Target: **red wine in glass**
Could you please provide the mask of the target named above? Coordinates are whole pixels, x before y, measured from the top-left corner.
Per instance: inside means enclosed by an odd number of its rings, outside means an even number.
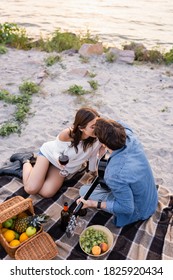
[[[65,165],[69,162],[69,158],[66,154],[65,156],[63,152],[59,157],[59,162],[63,167],[64,165],[64,170],[63,168],[60,172],[60,174],[65,177],[68,175],[68,171],[66,170],[65,169]]]

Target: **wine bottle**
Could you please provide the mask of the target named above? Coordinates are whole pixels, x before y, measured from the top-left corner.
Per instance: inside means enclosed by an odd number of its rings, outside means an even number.
[[[70,219],[70,214],[68,204],[66,201],[64,204],[63,210],[61,212],[61,229],[64,231],[66,231],[66,227],[68,226],[68,223]]]

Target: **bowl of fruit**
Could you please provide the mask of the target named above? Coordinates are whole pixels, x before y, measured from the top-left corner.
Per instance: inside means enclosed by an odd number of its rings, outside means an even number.
[[[99,257],[103,256],[108,253],[108,251],[112,248],[113,244],[113,235],[109,229],[107,227],[99,225],[94,225],[87,227],[80,235],[79,239],[79,243],[82,250],[88,255],[92,257]]]

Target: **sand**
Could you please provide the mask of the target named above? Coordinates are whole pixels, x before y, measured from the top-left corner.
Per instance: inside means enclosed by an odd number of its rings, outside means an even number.
[[[22,131],[20,135],[15,133],[5,137],[0,137],[0,167],[9,161],[9,158],[13,153],[23,151],[38,151],[39,147],[46,141],[53,140],[61,130],[71,125],[77,109],[83,106],[89,106],[97,109],[100,113],[116,120],[120,119],[129,124],[137,134],[143,145],[152,168],[157,183],[165,186],[173,190],[173,101],[173,66],[160,66],[152,64],[138,64],[130,65],[123,63],[109,63],[105,61],[104,55],[90,57],[88,62],[84,63],[80,58],[78,53],[71,54],[67,53],[61,53],[62,61],[57,63],[50,67],[46,67],[45,60],[51,54],[34,50],[27,51],[12,49],[8,49],[7,53],[0,56],[0,90],[5,89],[14,94],[19,94],[19,86],[25,81],[31,81],[40,85],[40,90],[38,94],[33,95],[30,113],[22,127]],[[0,125],[5,121],[11,119],[15,109],[14,105],[8,105],[0,100]],[[74,84],[82,86],[86,90],[93,92],[80,96],[72,95],[66,92]],[[98,81],[98,89],[93,91],[88,81],[93,80]],[[90,74],[96,74],[94,78],[90,78]]]

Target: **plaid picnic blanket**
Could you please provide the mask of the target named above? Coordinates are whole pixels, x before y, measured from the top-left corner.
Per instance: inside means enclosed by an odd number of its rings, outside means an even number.
[[[140,221],[118,229],[113,223],[113,216],[110,214],[103,211],[98,211],[94,209],[88,209],[87,215],[83,217],[79,217],[79,220],[83,219],[85,227],[95,224],[103,225],[110,229],[114,237],[114,243],[112,249],[104,256],[97,259],[120,260],[173,260],[173,195],[164,186],[159,186],[158,189],[159,197],[159,201],[157,209],[154,215],[145,221]],[[79,260],[92,259],[82,251],[79,245],[79,236],[83,228],[76,227],[74,235],[69,239],[60,227],[60,215],[64,202],[67,201],[72,208],[79,194],[78,190],[88,179],[88,173],[84,173],[66,182],[53,198],[43,198],[39,195],[28,195],[24,190],[22,183],[19,179],[4,176],[0,178],[0,203],[12,197],[19,195],[25,198],[30,197],[32,198],[35,212],[37,214],[44,212],[50,216],[49,221],[43,226],[44,230],[51,235],[58,247],[58,253],[55,259],[58,260]],[[4,260],[11,259],[0,244],[0,259]]]

